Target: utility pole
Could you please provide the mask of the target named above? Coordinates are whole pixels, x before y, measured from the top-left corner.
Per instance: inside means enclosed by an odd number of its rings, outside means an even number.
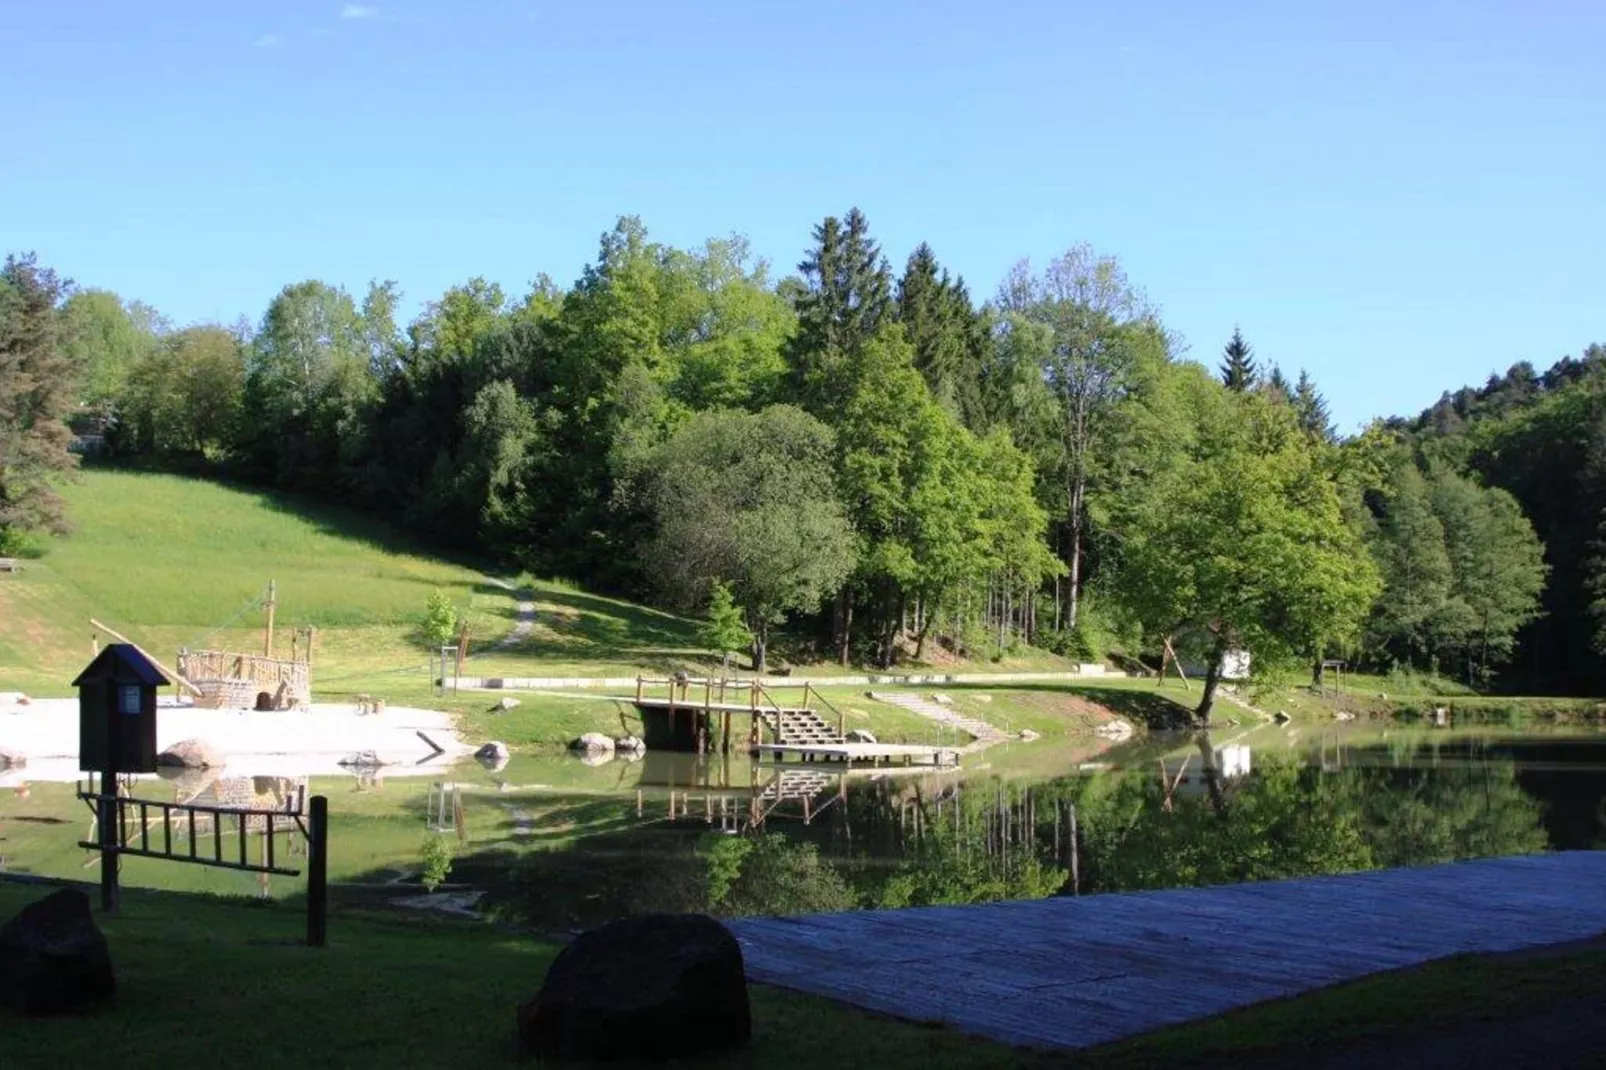
[[[264,658],[272,658],[272,649],[276,603],[276,583],[271,579],[268,585],[266,606],[267,620],[264,642]]]

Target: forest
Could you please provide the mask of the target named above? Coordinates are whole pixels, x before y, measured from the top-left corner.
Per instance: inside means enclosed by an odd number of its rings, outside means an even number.
[[[895,270],[857,209],[818,223],[794,272],[778,276],[737,236],[682,250],[653,242],[639,219],[621,218],[567,289],[543,273],[520,295],[479,277],[449,289],[403,325],[399,284],[375,280],[360,296],[318,279],[286,284],[255,323],[177,325],[135,299],[72,284],[30,255],[12,255],[0,276],[0,555],[24,553],[71,528],[51,488],[88,451],[101,463],[137,464],[242,481],[389,514],[435,546],[687,612],[729,616],[721,633],[764,669],[773,637],[789,658],[882,666],[943,656],[995,658],[1026,644],[1080,659],[1157,656],[1168,645],[1210,667],[1198,715],[1208,716],[1223,656],[1247,648],[1258,672],[1315,672],[1326,658],[1369,669],[1436,672],[1479,688],[1578,694],[1598,678],[1606,643],[1606,350],[1593,345],[1542,374],[1524,362],[1413,417],[1378,420],[1352,436],[1336,434],[1317,383],[1261,357],[1236,329],[1208,365],[1198,362],[1116,258],[1079,244],[1043,266],[1022,262],[981,299],[923,243]]]

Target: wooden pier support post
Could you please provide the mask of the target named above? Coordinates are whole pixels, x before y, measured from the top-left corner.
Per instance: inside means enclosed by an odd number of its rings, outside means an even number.
[[[635,700],[639,704],[643,697],[643,678],[638,674],[636,684]]]
[[[731,724],[732,714],[728,709],[723,711],[722,738],[722,753],[728,756],[731,748]]]

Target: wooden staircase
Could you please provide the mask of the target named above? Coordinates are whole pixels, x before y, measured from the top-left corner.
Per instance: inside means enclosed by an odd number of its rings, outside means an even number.
[[[783,770],[762,789],[759,798],[765,801],[779,801],[812,798],[834,787],[838,774],[807,769]]]
[[[793,745],[820,744],[829,745],[845,743],[844,736],[833,726],[823,720],[811,710],[798,708],[783,708],[766,711],[763,715],[765,722],[777,743]]]

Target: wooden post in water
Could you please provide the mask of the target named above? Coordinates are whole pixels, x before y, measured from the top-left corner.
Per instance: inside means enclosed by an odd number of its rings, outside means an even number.
[[[313,947],[326,947],[327,928],[328,799],[322,795],[314,795],[310,801],[308,836],[309,856],[307,894],[307,944]]]
[[[635,700],[639,704],[643,697],[643,682],[642,677],[638,674],[636,682]]]

